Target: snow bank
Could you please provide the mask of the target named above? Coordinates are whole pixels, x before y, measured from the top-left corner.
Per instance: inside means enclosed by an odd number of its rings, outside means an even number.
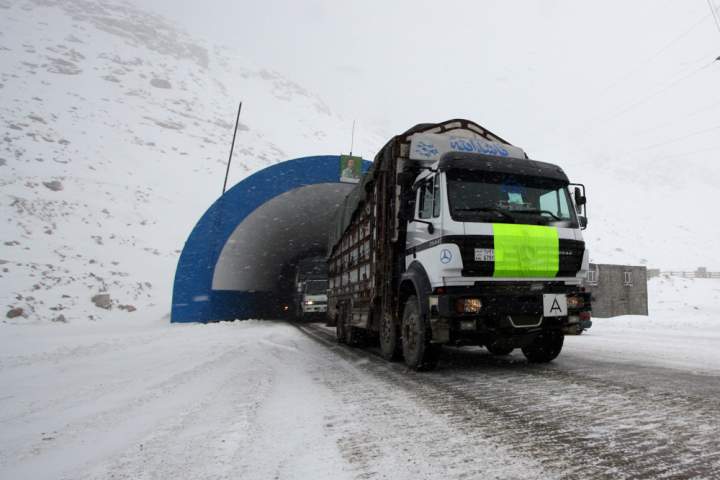
[[[635,365],[658,366],[683,369],[697,373],[720,374],[720,292],[720,279],[687,279],[672,277],[661,277],[649,280],[649,316],[626,316],[603,319],[594,319],[592,328],[579,337],[566,337],[566,345],[563,353],[572,353],[604,361],[630,363]]]

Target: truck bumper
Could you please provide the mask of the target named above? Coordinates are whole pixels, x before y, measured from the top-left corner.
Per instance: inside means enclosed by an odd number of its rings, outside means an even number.
[[[302,308],[303,314],[321,314],[319,313],[325,314],[327,311],[327,306],[326,304],[324,305],[304,305]]]
[[[434,343],[449,344],[487,344],[501,338],[516,347],[529,343],[542,329],[557,329],[565,333],[574,333],[573,329],[577,330],[582,317],[590,318],[590,294],[582,291],[573,286],[556,286],[555,288],[536,291],[518,290],[511,293],[475,287],[460,289],[446,293],[430,296],[428,300],[429,320]],[[543,293],[564,294],[568,297],[577,297],[582,300],[582,306],[568,305],[566,316],[543,316]],[[481,306],[477,312],[469,313],[460,313],[456,306],[459,299],[479,299]]]

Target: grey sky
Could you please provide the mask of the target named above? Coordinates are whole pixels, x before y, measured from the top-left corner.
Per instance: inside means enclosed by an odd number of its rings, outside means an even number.
[[[234,46],[247,60],[278,71],[321,95],[337,112],[364,125],[379,125],[392,134],[420,121],[442,120],[459,116],[473,119],[543,159],[562,161],[564,156],[613,157],[642,160],[658,155],[684,155],[691,149],[720,148],[720,132],[695,133],[720,124],[720,62],[707,65],[720,54],[720,38],[705,0],[580,1],[574,0],[483,1],[295,1],[269,0],[261,2],[209,0],[178,5],[174,0],[155,0],[149,7],[179,21],[189,32],[212,42]],[[688,143],[681,140],[653,146],[689,134]]]

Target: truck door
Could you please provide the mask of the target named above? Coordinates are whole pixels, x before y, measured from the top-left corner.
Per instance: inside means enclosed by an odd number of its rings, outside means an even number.
[[[417,192],[414,221],[408,225],[408,229],[407,246],[411,248],[423,245],[442,236],[441,203],[442,196],[440,191],[441,183],[438,178],[438,174],[428,178],[421,183]]]

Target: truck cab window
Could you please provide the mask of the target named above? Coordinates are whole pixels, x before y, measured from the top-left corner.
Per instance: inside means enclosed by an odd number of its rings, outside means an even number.
[[[418,214],[419,218],[424,219],[432,217],[433,207],[433,183],[432,179],[427,181],[423,182],[419,190],[419,199]]]
[[[440,189],[440,182],[437,174],[434,178],[433,199],[433,217],[439,217],[440,215],[441,200]]]
[[[560,194],[560,190],[556,190],[540,195],[539,200],[540,209],[551,212],[557,216],[567,218],[569,217],[569,211],[567,200],[565,196]]]
[[[548,178],[475,171],[463,172],[450,169],[445,174],[450,213],[453,219],[468,222],[517,223],[544,225],[550,224],[574,228],[577,224],[566,183]]]

